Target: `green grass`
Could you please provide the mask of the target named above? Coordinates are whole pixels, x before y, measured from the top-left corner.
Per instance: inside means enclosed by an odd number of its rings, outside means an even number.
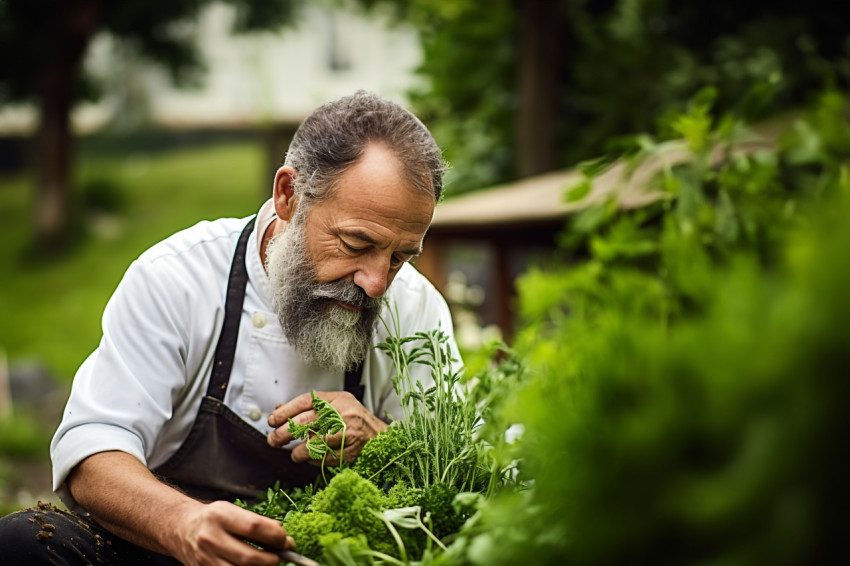
[[[151,245],[173,232],[202,220],[226,216],[244,216],[254,212],[271,191],[272,180],[265,175],[265,155],[260,144],[246,142],[193,149],[183,149],[156,155],[132,155],[122,159],[83,156],[76,162],[76,187],[111,186],[119,193],[120,211],[98,220],[90,215],[84,217],[85,234],[69,253],[39,259],[29,254],[32,181],[26,176],[0,178],[0,343],[12,365],[21,360],[35,360],[63,379],[70,379],[81,362],[97,345],[100,338],[100,319],[104,306],[130,262]]]

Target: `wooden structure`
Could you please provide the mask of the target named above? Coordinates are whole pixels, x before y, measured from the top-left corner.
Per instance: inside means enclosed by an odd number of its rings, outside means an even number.
[[[651,189],[651,180],[661,169],[689,159],[692,154],[679,147],[647,160],[631,171],[626,163],[618,162],[594,179],[590,191],[582,198],[568,203],[566,196],[569,190],[586,181],[579,169],[574,169],[543,174],[450,199],[438,205],[421,255],[414,265],[453,303],[450,286],[453,272],[466,270],[473,272],[465,277],[471,284],[482,287],[486,298],[478,309],[480,325],[496,324],[506,339],[511,339],[514,322],[515,279],[526,270],[535,257],[555,250],[557,236],[567,217],[593,204],[612,198],[620,210],[640,207],[662,198],[664,193]],[[465,265],[462,250],[475,249],[476,266]]]

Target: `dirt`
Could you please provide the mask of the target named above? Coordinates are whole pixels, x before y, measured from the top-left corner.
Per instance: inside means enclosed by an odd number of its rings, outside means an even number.
[[[32,523],[37,524],[40,528],[35,537],[37,541],[46,545],[47,550],[55,552],[56,548],[51,547],[50,543],[52,538],[57,531],[56,525],[50,522],[49,517],[55,517],[59,514],[69,517],[86,530],[92,532],[92,526],[75,513],[42,501],[40,501],[34,506],[25,511],[33,511],[32,516],[27,520]],[[94,540],[95,564],[111,564],[116,563],[114,554],[111,550],[112,541],[106,539],[98,533],[94,532]],[[68,543],[80,549],[81,541],[75,536],[69,536],[66,541],[62,540],[53,541],[63,547]],[[86,541],[81,544],[85,547],[90,543]]]
[[[53,536],[56,528],[54,524],[48,522],[40,512],[35,512],[32,517],[28,519],[29,521],[40,525],[41,529],[36,535],[36,539],[41,542],[46,540]],[[51,504],[39,501],[36,508],[38,511],[45,512],[54,512],[55,510]]]

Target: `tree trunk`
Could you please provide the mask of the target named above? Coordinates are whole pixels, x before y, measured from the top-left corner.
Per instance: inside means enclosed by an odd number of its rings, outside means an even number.
[[[41,106],[40,125],[37,139],[35,160],[37,172],[34,208],[35,240],[39,247],[50,246],[58,243],[65,232],[69,222],[71,206],[70,167],[71,141],[69,115],[71,106],[72,86],[71,70],[54,65],[44,71],[41,80],[39,97]]]
[[[35,146],[36,188],[33,206],[35,246],[40,249],[51,247],[62,242],[71,218],[72,205],[71,172],[72,135],[70,125],[70,113],[75,93],[75,84],[87,46],[98,25],[101,3],[97,0],[79,0],[69,3],[64,14],[56,19],[56,30],[38,79],[38,96],[40,111],[40,122]]]
[[[555,133],[558,81],[563,24],[560,9],[561,1],[549,0],[520,0],[518,4],[520,23],[520,47],[519,60],[516,164],[518,175],[522,177],[553,170],[557,165],[555,150]]]

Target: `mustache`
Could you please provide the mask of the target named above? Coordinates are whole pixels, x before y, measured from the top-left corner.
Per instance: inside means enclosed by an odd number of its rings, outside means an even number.
[[[330,283],[322,284],[312,291],[312,297],[331,300],[338,300],[359,307],[366,309],[376,310],[381,306],[382,299],[370,297],[366,292],[352,281],[337,281]]]

